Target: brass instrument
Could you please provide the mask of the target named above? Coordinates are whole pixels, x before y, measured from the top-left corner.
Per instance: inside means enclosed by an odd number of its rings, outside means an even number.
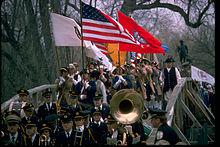
[[[134,90],[132,89],[123,89],[114,94],[110,102],[110,112],[115,120],[121,123],[126,125],[128,124],[132,124],[134,123],[141,118],[144,110],[144,102],[142,96]]]
[[[1,138],[5,136],[5,134],[2,130],[1,133]]]
[[[119,130],[123,130],[123,139],[121,142],[121,144],[126,144],[126,134],[130,133],[127,131],[126,130],[126,125],[132,124],[139,120],[142,116],[144,109],[144,100],[141,94],[137,93],[135,90],[131,89],[123,89],[114,94],[110,102],[110,112],[115,120],[122,124],[119,128]]]
[[[43,146],[47,146],[47,136],[46,135],[42,135],[39,137],[40,141],[40,145]]]

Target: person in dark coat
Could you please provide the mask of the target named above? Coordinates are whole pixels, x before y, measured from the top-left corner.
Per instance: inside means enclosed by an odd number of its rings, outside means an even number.
[[[7,132],[4,132],[4,136],[0,139],[5,141],[0,143],[6,144],[22,146],[25,145],[26,138],[25,133],[24,135],[22,131],[19,131],[19,125],[21,121],[20,117],[19,117],[15,115],[9,115],[4,119],[6,119],[7,127]]]
[[[73,121],[71,116],[69,115],[63,115],[61,119],[62,123],[62,124],[64,131],[60,132],[56,137],[56,143],[54,143],[58,146],[73,146],[74,144],[75,135],[73,131]]]
[[[26,126],[28,120],[33,120],[31,119],[37,120],[38,123],[39,119],[40,118],[38,118],[34,109],[34,105],[30,103],[26,103],[26,105],[22,108],[24,111],[24,116],[21,120],[21,124],[24,126]]]
[[[91,129],[93,130],[94,134],[94,138],[97,142],[98,143],[99,143],[101,136],[108,131],[107,126],[104,122],[101,121],[102,115],[101,111],[98,109],[94,109],[94,112],[92,114],[93,121],[91,125]]]
[[[112,80],[112,90],[114,90],[118,91],[122,89],[128,89],[132,88],[132,83],[128,75],[125,74],[125,69],[121,66],[119,67],[117,67],[113,72],[115,75]]]
[[[178,82],[181,78],[179,71],[176,67],[173,66],[173,62],[175,62],[172,57],[170,57],[166,59],[165,64],[166,62],[166,67],[164,69],[163,74],[164,84],[163,91],[164,97],[162,109],[165,110],[166,108],[167,102],[172,98],[171,95],[174,88],[178,83]]]
[[[78,100],[79,99],[79,95],[77,94],[73,91],[69,91],[69,93],[70,101],[71,105],[69,105],[70,114],[74,115],[76,111],[81,111],[85,110],[85,107],[80,104]]]
[[[42,94],[42,95],[44,98],[45,103],[39,107],[38,112],[38,116],[40,119],[40,120],[44,121],[46,116],[50,115],[51,114],[57,114],[57,106],[56,104],[52,102],[52,91],[47,91]]]
[[[82,80],[76,84],[75,89],[74,87],[74,91],[78,96],[79,94],[79,100],[81,104],[85,107],[85,109],[89,108],[92,104],[92,99],[95,94],[96,90],[96,86],[95,81],[90,81],[89,77],[89,73],[87,69],[85,69],[81,71],[80,74],[82,78]]]
[[[168,141],[172,146],[176,144],[176,143],[180,141],[179,137],[178,136],[174,129],[169,126],[168,127],[166,116],[165,117],[166,111],[158,109],[149,109],[149,113],[151,114],[151,122],[154,128],[158,128],[155,140],[155,145],[157,141],[164,140]]]
[[[94,112],[95,109],[99,109],[101,111],[102,115],[102,121],[106,119],[110,111],[110,107],[106,105],[104,105],[102,104],[103,100],[103,98],[102,94],[99,94],[97,92],[93,98],[93,105],[94,106],[90,107],[90,111],[93,112]]]
[[[37,120],[31,119],[33,120],[28,120],[26,126],[26,132],[27,142],[26,140],[27,146],[39,146],[40,144],[40,136],[37,132],[37,126],[38,128],[37,123],[38,123]]]

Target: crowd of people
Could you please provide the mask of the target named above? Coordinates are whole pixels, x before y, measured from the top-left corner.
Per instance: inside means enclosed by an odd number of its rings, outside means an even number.
[[[173,66],[174,59],[169,58],[165,61],[166,65],[163,70],[159,69],[158,64],[147,59],[143,58],[136,61],[135,68],[128,64],[123,67],[121,66],[115,67],[112,71],[108,71],[103,65],[98,65],[94,63],[90,63],[87,67],[81,71],[77,70],[79,66],[77,62],[73,62],[66,67],[59,68],[59,76],[55,81],[55,85],[56,101],[53,101],[52,91],[48,90],[43,93],[44,103],[39,108],[35,108],[33,104],[29,103],[27,99],[29,92],[23,89],[18,91],[19,97],[19,102],[23,101],[27,102],[23,108],[24,114],[23,118],[17,111],[10,111],[1,116],[1,140],[2,145],[10,144],[15,145],[49,146],[92,145],[118,145],[145,144],[149,134],[146,130],[146,125],[143,120],[148,118],[150,113],[153,126],[158,128],[157,137],[154,141],[167,140],[172,146],[180,141],[175,131],[166,124],[165,113],[167,103],[171,97],[172,91],[179,81],[183,72],[179,72],[177,68]],[[111,113],[110,102],[113,95],[121,89],[133,89],[143,96],[145,109],[141,118],[126,129],[118,122],[114,118]]]

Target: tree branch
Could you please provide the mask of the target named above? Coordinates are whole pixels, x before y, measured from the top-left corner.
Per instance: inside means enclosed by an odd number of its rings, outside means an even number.
[[[160,1],[158,0],[153,3],[148,5],[143,5],[143,3],[141,3],[133,7],[132,8],[131,10],[132,12],[136,10],[144,9],[161,8],[166,8],[172,11],[179,13],[184,19],[185,23],[189,26],[193,28],[198,28],[202,23],[202,19],[205,13],[206,13],[210,6],[213,2],[213,0],[210,0],[207,5],[199,15],[199,16],[196,22],[195,23],[191,22],[190,23],[189,13],[189,9],[190,9],[189,5],[191,2],[191,0],[190,1],[188,5],[188,13],[187,13],[180,7],[179,6],[168,3],[160,3]]]

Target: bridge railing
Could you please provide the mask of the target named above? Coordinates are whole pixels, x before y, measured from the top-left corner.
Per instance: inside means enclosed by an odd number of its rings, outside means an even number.
[[[198,133],[198,129],[202,129],[203,127],[204,122],[206,122],[210,128],[215,128],[215,118],[214,116],[203,102],[202,98],[199,96],[198,92],[198,88],[197,86],[191,78],[182,78],[178,84],[174,89],[172,95],[172,99],[168,101],[167,108],[166,106],[167,116],[167,122],[169,126],[173,127],[181,139],[181,140],[187,144],[198,143],[198,137],[193,137],[193,134],[188,133],[193,132],[192,128],[189,132],[189,127],[193,128],[193,127],[197,128]],[[208,135],[206,134],[209,141],[209,142],[213,142],[213,135],[211,138],[209,134]],[[199,134],[194,135],[195,136]]]
[[[47,85],[42,85],[28,90],[29,92],[28,100],[27,101],[32,103],[35,107],[36,109],[43,103],[42,92],[43,92],[48,89],[54,89],[55,87],[55,85],[53,84],[45,84]],[[2,104],[1,105],[1,110],[5,110],[4,111],[8,109],[10,104],[13,102],[18,101],[19,96],[18,95],[17,93],[15,96],[14,96],[10,99]],[[54,93],[53,91],[53,95],[55,95]]]

